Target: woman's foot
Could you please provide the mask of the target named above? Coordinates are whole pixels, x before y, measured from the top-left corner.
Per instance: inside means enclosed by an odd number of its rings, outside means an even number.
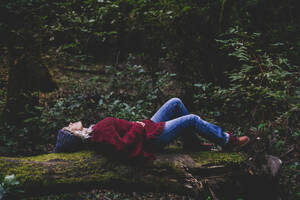
[[[240,136],[242,137],[237,137],[236,140],[236,146],[242,147],[247,145],[250,141],[250,138],[247,136]]]
[[[229,141],[223,148],[223,149],[228,150],[232,150],[239,149],[245,146],[250,142],[250,138],[247,136],[236,137],[231,134],[233,133],[227,132],[229,135]]]

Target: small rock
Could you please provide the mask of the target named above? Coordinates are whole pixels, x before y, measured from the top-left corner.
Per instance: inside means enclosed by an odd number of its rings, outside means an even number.
[[[266,155],[267,165],[270,170],[271,174],[271,175],[275,177],[277,175],[282,163],[282,161],[277,157],[270,155]]]
[[[194,188],[192,186],[188,184],[184,184],[185,187],[190,189]]]
[[[169,179],[169,181],[174,183],[179,182],[175,179]]]

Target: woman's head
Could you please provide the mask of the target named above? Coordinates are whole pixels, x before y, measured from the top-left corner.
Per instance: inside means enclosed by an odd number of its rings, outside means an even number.
[[[72,123],[72,121],[67,128],[71,131],[79,131],[83,130],[83,126],[81,121],[79,121],[77,122]]]
[[[77,121],[79,122],[74,122],[65,127],[60,130],[58,135],[57,137],[57,141],[56,146],[54,151],[57,152],[72,152],[81,149],[83,145],[83,141],[85,141],[90,138],[90,135],[89,135],[92,131],[92,127],[88,128],[84,128],[81,121]]]

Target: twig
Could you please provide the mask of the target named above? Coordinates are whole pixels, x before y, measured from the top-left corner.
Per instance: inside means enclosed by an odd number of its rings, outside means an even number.
[[[207,187],[211,195],[213,200],[218,200],[217,196],[216,195],[210,186],[206,178],[204,181],[204,182],[206,186],[206,189]]]
[[[116,57],[115,65],[116,67],[119,63],[119,59],[120,51],[118,51]]]
[[[218,200],[218,199],[213,191],[209,185],[210,184],[206,184],[208,185],[208,188],[212,196],[213,200]]]
[[[107,200],[111,200],[111,198],[104,196],[104,199]]]
[[[293,151],[294,151],[295,147],[294,149],[294,144],[291,149],[290,149],[279,157],[282,158],[284,157]]]
[[[65,71],[70,71],[84,73],[92,73],[90,74],[104,73],[104,70],[102,69],[96,70],[80,69],[73,68],[63,67],[58,67],[61,69]]]

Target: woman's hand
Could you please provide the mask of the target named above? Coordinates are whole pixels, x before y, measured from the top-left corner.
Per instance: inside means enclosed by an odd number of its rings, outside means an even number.
[[[145,127],[145,123],[138,121],[135,122],[143,126],[144,127]]]

